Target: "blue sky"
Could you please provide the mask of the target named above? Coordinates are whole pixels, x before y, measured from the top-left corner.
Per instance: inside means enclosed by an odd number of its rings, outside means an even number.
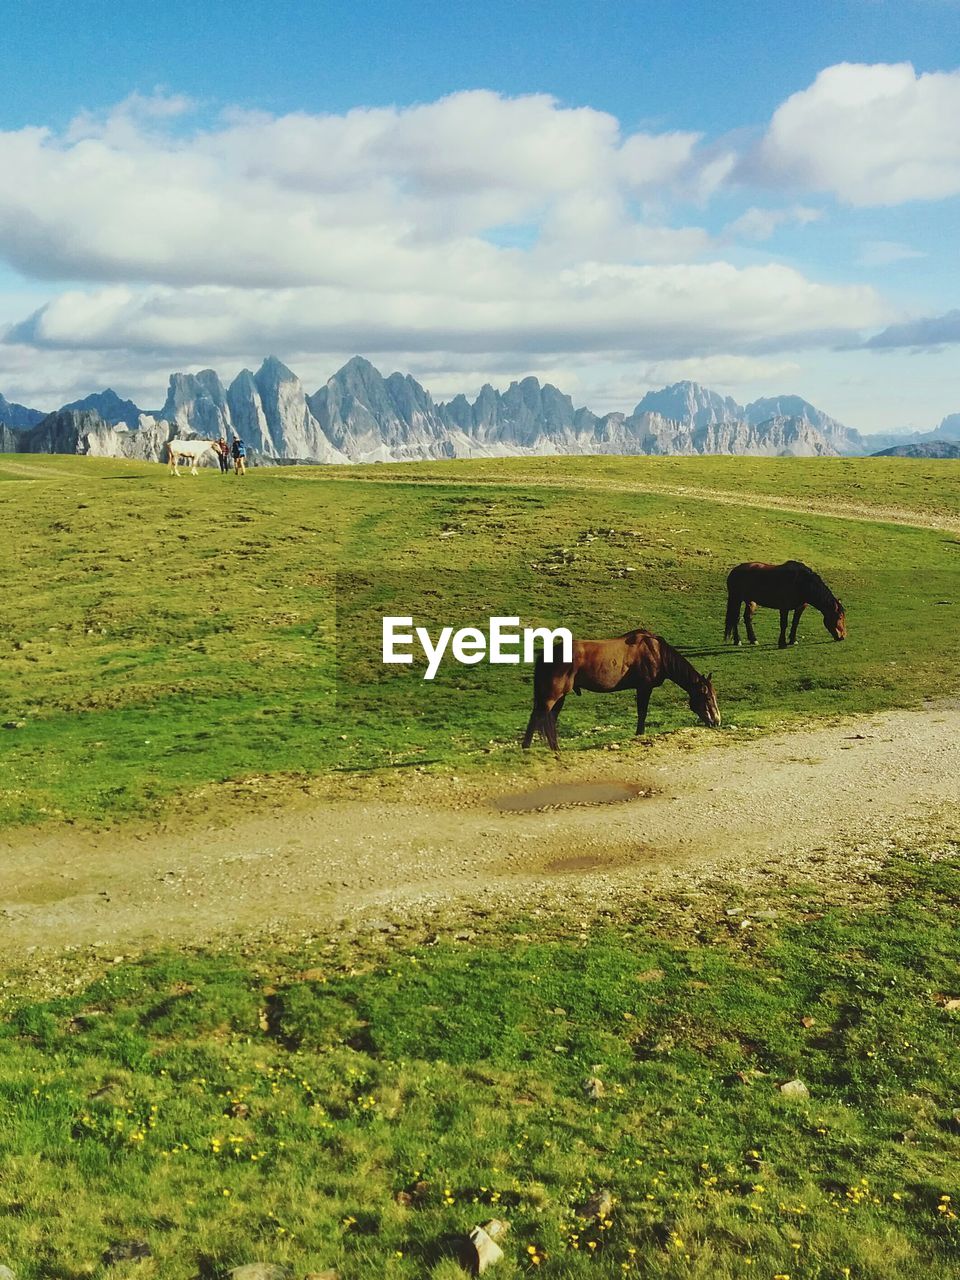
[[[0,164],[12,187],[0,200],[0,392],[44,408],[110,381],[123,394],[156,404],[171,369],[216,365],[225,375],[274,351],[314,386],[355,350],[419,376],[439,397],[534,371],[597,409],[630,408],[649,387],[687,375],[740,398],[795,391],[863,430],[931,425],[960,406],[958,217],[960,206],[960,6],[952,0],[859,0],[843,3],[483,3],[168,3],[156,6],[37,1],[0,5]]]

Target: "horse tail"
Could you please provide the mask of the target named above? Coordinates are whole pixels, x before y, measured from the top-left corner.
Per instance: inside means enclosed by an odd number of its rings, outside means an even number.
[[[524,750],[528,749],[532,742],[534,735],[538,734],[554,751],[558,751],[558,746],[555,721],[546,706],[547,699],[550,689],[552,673],[548,671],[548,665],[541,655],[536,659],[533,672],[534,706],[523,737],[522,746]]]
[[[542,708],[535,706],[527,725],[522,742],[522,749],[527,750],[530,746],[535,734],[545,741],[550,748],[555,751],[559,750],[556,727],[556,723],[551,713]]]
[[[740,605],[740,598],[734,591],[732,587],[728,584],[728,596],[725,621],[725,626],[724,639],[728,640],[732,639],[737,625]]]

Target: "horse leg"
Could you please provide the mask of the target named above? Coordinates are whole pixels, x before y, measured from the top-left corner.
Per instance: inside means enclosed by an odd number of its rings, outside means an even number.
[[[740,644],[737,626],[739,617],[741,600],[735,589],[728,580],[727,589],[727,604],[725,616],[724,635],[724,640],[732,640],[734,644]]]
[[[557,754],[559,750],[556,723],[565,695],[562,695],[558,698],[548,700],[545,713],[542,720],[542,730],[549,746]]]
[[[644,734],[645,730],[645,724],[652,690],[652,686],[645,686],[641,685],[637,690],[636,694],[637,714],[637,723],[636,736],[640,736]]]
[[[797,632],[800,619],[803,612],[806,606],[805,602],[801,602],[795,610],[792,623],[789,639],[789,644],[793,645],[797,643]]]
[[[782,649],[788,646],[786,635],[789,613],[789,609],[780,609],[780,631],[778,647]]]
[[[757,607],[755,602],[747,600],[744,605],[743,618],[747,634],[748,642],[752,645],[757,645],[757,640],[753,625],[753,618]]]

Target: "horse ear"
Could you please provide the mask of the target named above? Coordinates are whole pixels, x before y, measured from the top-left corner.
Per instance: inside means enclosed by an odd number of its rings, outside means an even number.
[[[709,672],[706,678],[707,679],[707,683],[711,683],[712,681],[712,672]]]

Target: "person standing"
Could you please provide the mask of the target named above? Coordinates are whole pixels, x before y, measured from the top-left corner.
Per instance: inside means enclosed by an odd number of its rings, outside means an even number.
[[[234,466],[235,474],[239,476],[245,476],[245,469],[246,447],[243,441],[237,436],[234,440],[232,447],[232,454],[234,461]]]
[[[221,473],[227,473],[230,468],[230,448],[225,437],[221,437],[216,444],[216,449]]]

